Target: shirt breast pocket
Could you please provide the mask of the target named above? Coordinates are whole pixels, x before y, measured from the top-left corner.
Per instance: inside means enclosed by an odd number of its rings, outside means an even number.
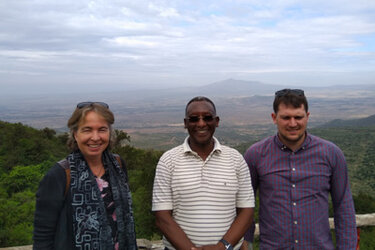
[[[212,178],[208,181],[208,185],[210,189],[214,190],[219,194],[235,195],[237,193],[239,186],[238,181],[235,174],[231,175],[214,178]]]

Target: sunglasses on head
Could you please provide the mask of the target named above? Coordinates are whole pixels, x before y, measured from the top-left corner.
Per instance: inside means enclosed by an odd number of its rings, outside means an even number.
[[[104,107],[108,109],[109,107],[109,105],[103,102],[81,102],[77,104],[77,108],[79,109],[90,106],[94,104],[96,104]]]
[[[304,96],[304,91],[300,89],[283,89],[275,92],[275,96],[278,97],[284,96],[288,94],[293,94],[299,96]]]
[[[207,115],[203,116],[191,116],[186,119],[191,123],[195,123],[199,121],[201,119],[205,122],[211,122],[213,121],[215,117],[211,115]]]

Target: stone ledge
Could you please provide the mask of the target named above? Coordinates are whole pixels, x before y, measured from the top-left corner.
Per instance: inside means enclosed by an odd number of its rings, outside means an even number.
[[[161,240],[157,241],[152,241],[145,239],[137,239],[137,244],[139,249],[158,250],[163,250],[164,246]],[[375,226],[375,213],[371,213],[373,214],[362,214],[356,215],[356,221],[357,227],[368,226]],[[29,246],[20,246],[14,247],[0,248],[0,250],[32,250],[32,245],[27,245]],[[330,225],[331,229],[335,229],[334,228],[333,218],[329,218]],[[255,235],[259,235],[259,228],[257,223],[256,226]]]

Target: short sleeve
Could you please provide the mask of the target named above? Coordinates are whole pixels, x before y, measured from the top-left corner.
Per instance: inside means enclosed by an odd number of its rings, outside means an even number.
[[[173,208],[172,196],[171,185],[171,168],[170,164],[166,164],[166,157],[164,154],[160,159],[157,165],[155,174],[153,190],[152,207],[152,211],[167,210],[172,210]]]
[[[255,207],[254,192],[251,184],[251,180],[250,176],[249,169],[242,155],[238,153],[238,165],[237,176],[239,184],[239,190],[237,194],[236,207],[242,208],[249,207]]]

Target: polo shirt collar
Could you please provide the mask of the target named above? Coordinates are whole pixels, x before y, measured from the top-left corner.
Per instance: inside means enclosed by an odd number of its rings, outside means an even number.
[[[189,143],[188,142],[189,136],[187,136],[184,141],[183,146],[184,153],[193,152],[194,152],[190,147]],[[218,140],[214,137],[213,136],[214,142],[214,147],[212,152],[220,152],[222,151],[221,146],[221,145]]]

